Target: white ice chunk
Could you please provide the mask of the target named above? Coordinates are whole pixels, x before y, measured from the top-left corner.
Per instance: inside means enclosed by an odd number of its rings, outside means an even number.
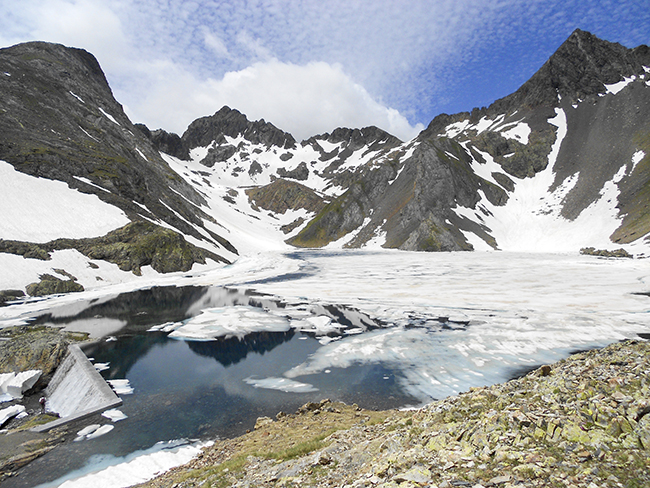
[[[99,424],[92,424],[77,432],[77,437],[84,437],[90,434],[91,434],[101,427],[101,425]]]
[[[161,324],[150,327],[147,331],[150,332],[171,332],[184,325],[182,322],[167,322],[162,324]]]
[[[129,418],[123,412],[118,409],[110,409],[102,413],[102,417],[103,416],[109,419],[114,422],[115,422]]]
[[[98,363],[94,364],[95,369],[99,372],[106,370],[108,370],[110,366],[109,367],[110,363],[108,362],[104,363]]]
[[[115,392],[115,393],[119,395],[123,395],[132,394],[135,390],[131,387],[128,379],[113,379],[111,380],[107,380]]]
[[[318,336],[322,335],[326,335],[330,333],[340,333],[340,330],[346,326],[342,325],[332,321],[330,317],[326,316],[313,316],[298,320],[292,320],[290,324],[291,328],[301,331],[314,333]]]
[[[23,393],[33,387],[40,377],[42,373],[40,370],[31,370],[17,373],[9,373],[0,377],[0,393],[9,395],[14,399],[22,398]]]
[[[27,409],[22,405],[13,405],[4,409],[0,410],[0,427],[6,422],[12,418],[22,413]]]
[[[86,439],[90,440],[104,435],[113,430],[114,426],[110,424],[107,424],[99,428],[90,434],[86,435]]]
[[[272,389],[290,393],[305,393],[317,391],[319,390],[312,385],[285,378],[270,377],[261,379],[252,377],[248,377],[242,381],[256,388]]]

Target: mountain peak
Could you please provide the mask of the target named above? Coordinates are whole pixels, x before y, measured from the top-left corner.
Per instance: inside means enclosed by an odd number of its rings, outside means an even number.
[[[499,112],[507,112],[510,108],[546,106],[552,107],[558,105],[558,96],[573,103],[604,92],[604,85],[616,83],[626,77],[643,74],[643,66],[650,66],[650,51],[647,46],[640,46],[634,49],[629,49],[618,43],[614,43],[603,40],[589,32],[576,29],[538,71],[513,94],[495,102],[491,108]]]
[[[296,142],[292,135],[279,129],[272,124],[263,120],[263,119],[251,122],[244,114],[227,106],[224,106],[211,116],[203,117],[192,122],[181,138],[188,149],[208,146],[214,141],[222,141],[224,136],[235,138],[241,136],[253,143],[258,143],[270,146],[276,146],[288,149],[296,146]]]

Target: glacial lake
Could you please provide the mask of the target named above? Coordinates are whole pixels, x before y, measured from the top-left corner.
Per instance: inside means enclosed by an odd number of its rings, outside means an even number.
[[[90,330],[102,339],[82,347],[108,380],[127,379],[134,393],[121,395],[125,419],[114,423],[114,430],[96,439],[65,443],[20,471],[20,475],[5,482],[6,487],[58,486],[65,478],[120,462],[133,453],[150,450],[160,443],[233,437],[253,428],[257,417],[295,412],[304,403],[328,398],[375,409],[415,406],[478,386],[504,381],[537,366],[561,359],[574,351],[596,347],[627,338],[646,337],[650,330],[650,298],[642,294],[649,290],[650,264],[645,260],[609,260],[583,256],[498,253],[411,253],[391,251],[302,251],[249,256],[219,270],[175,276],[147,289],[95,292],[0,309],[0,325],[17,319],[75,330]],[[98,417],[74,425],[76,429],[98,421]]]

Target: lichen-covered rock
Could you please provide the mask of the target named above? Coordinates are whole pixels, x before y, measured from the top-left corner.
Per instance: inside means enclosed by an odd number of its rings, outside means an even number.
[[[324,199],[313,190],[299,183],[283,179],[277,179],[270,184],[259,187],[247,189],[246,192],[251,202],[258,207],[280,214],[284,214],[288,210],[293,210],[304,209],[315,213],[321,210],[325,205]]]
[[[42,274],[39,282],[30,284],[26,286],[26,290],[27,294],[33,297],[74,292],[80,292],[84,291],[84,287],[72,279],[64,280],[49,274]]]
[[[77,239],[58,239],[42,244],[13,241],[0,241],[0,251],[41,259],[49,258],[50,253],[59,250],[75,249],[91,259],[105,260],[115,264],[123,271],[132,271],[138,276],[143,266],[151,265],[153,269],[161,273],[188,271],[194,263],[205,264],[208,258],[218,262],[230,263],[229,261],[218,255],[187,242],[183,236],[177,232],[146,221],[134,221],[101,237]],[[55,271],[72,279],[64,281],[50,275],[42,275],[41,283],[29,285],[28,295],[39,296],[55,293],[64,293],[72,291],[83,291],[83,287],[64,271]],[[229,245],[225,240],[224,245]]]
[[[190,270],[195,261],[204,264],[207,256],[218,262],[224,260],[215,254],[197,247],[186,241],[183,236],[176,232],[145,221],[135,221],[102,237],[87,239],[59,239],[48,244],[53,249],[59,249],[72,248],[76,249],[91,259],[101,259],[117,264],[122,271],[131,271],[139,275],[143,266],[151,265],[153,269],[161,273]]]
[[[0,305],[6,302],[20,299],[25,297],[25,293],[21,290],[0,290]]]
[[[0,330],[0,353],[0,373],[17,372],[31,370],[42,370],[41,384],[46,384],[67,353],[68,346],[72,343],[87,340],[87,334],[79,333],[62,332],[55,328],[43,326],[19,326]]]
[[[586,247],[579,250],[582,255],[588,255],[604,257],[625,258],[633,258],[633,256],[624,249],[620,248],[616,250],[612,250],[596,249],[593,247]]]

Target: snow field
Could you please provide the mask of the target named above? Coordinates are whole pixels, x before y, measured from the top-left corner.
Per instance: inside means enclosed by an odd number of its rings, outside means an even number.
[[[34,177],[17,171],[8,163],[0,161],[0,210],[4,218],[0,238],[5,239],[41,243],[61,237],[79,238],[100,236],[127,224],[129,220],[123,212],[115,207],[103,202],[96,196],[70,189],[66,183]]]
[[[644,156],[643,150],[634,153],[629,170],[626,165],[603,187],[600,198],[583,211],[575,220],[569,221],[560,215],[563,200],[576,184],[580,174],[571,175],[550,194],[549,190],[555,179],[554,167],[561,144],[567,132],[566,116],[561,109],[556,109],[556,116],[548,121],[558,127],[557,136],[550,153],[547,168],[531,178],[515,179],[515,188],[504,207],[494,205],[484,196],[475,209],[458,207],[454,210],[458,215],[487,226],[497,243],[500,250],[518,252],[576,252],[585,246],[610,249],[614,246],[609,237],[621,224],[617,206],[619,191],[617,185],[624,176],[631,173]],[[487,159],[487,165],[473,161],[472,168],[477,174],[488,181],[496,183],[490,174],[494,171],[502,171],[498,164],[486,153],[480,153]],[[476,250],[491,250],[490,246],[472,233],[463,233]],[[646,253],[650,250],[650,244],[638,242],[632,245],[615,247],[627,247],[630,251]]]

